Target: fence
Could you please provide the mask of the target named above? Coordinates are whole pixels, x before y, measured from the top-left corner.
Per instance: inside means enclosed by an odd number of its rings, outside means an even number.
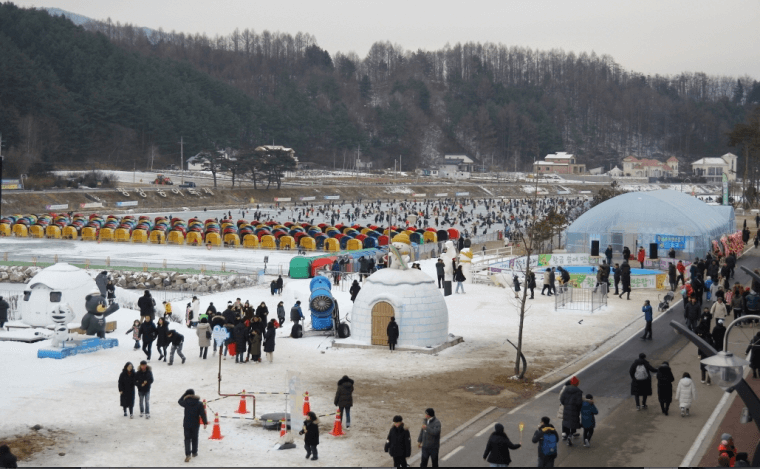
[[[24,294],[23,290],[0,290],[0,295],[3,299],[9,303],[10,307],[8,311],[8,320],[11,321],[20,320],[21,316],[18,308],[20,300],[21,302]]]
[[[586,288],[560,285],[555,295],[555,310],[562,309],[576,310],[593,312],[602,307],[607,305],[607,285],[603,284],[596,288]]]
[[[0,265],[11,265],[47,267],[59,262],[65,262],[84,269],[119,270],[141,272],[174,271],[179,273],[190,274],[224,275],[234,273],[248,275],[259,275],[266,267],[266,274],[281,275],[289,269],[281,264],[274,264],[268,265],[262,262],[239,263],[223,262],[210,262],[204,263],[179,261],[175,260],[145,261],[138,259],[118,258],[118,259],[90,257],[56,255],[52,256],[15,256],[4,251]]]

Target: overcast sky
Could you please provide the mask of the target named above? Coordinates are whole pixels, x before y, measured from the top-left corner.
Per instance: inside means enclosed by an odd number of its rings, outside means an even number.
[[[96,19],[105,19],[170,31],[227,35],[237,27],[290,33],[307,32],[316,37],[319,45],[331,53],[355,51],[363,59],[373,42],[387,40],[408,50],[433,50],[459,42],[493,42],[545,50],[559,48],[577,53],[584,51],[610,55],[625,68],[647,74],[675,74],[685,71],[700,71],[713,75],[750,76],[760,80],[760,0],[634,0],[471,0],[458,2],[410,0],[363,1],[359,0],[128,0],[13,0],[18,6],[56,7]]]

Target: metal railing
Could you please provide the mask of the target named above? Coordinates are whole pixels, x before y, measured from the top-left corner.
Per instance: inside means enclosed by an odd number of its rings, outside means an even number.
[[[572,285],[559,285],[555,296],[555,311],[559,309],[586,311],[593,312],[607,305],[607,285],[603,284],[596,288],[573,287]]]

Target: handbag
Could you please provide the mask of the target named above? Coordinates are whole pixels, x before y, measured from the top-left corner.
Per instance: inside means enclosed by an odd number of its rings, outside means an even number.
[[[211,339],[212,338],[212,334],[210,330],[207,330],[206,333],[206,337],[207,339]]]

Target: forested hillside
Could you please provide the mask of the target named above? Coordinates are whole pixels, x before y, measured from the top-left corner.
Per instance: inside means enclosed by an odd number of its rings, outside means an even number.
[[[407,168],[420,165],[444,152],[468,152],[487,168],[528,169],[532,161],[554,151],[573,151],[589,164],[614,164],[627,155],[673,155],[689,159],[729,152],[726,134],[760,98],[760,84],[749,77],[718,77],[692,72],[673,77],[645,76],[624,69],[609,56],[559,51],[540,51],[494,44],[459,44],[436,51],[408,51],[392,43],[375,43],[363,59],[354,53],[327,54],[310,35],[235,30],[228,36],[211,37],[156,31],[149,38],[143,28],[97,21],[78,28],[66,19],[6,4],[0,5],[0,125],[11,170],[26,170],[31,162],[46,161],[62,165],[100,163],[124,168],[147,167],[152,153],[159,162],[178,163],[180,135],[186,140],[185,155],[220,147],[242,148],[271,143],[293,147],[301,160],[341,166],[346,154],[350,161],[360,145],[362,155],[387,168],[401,154]]]

